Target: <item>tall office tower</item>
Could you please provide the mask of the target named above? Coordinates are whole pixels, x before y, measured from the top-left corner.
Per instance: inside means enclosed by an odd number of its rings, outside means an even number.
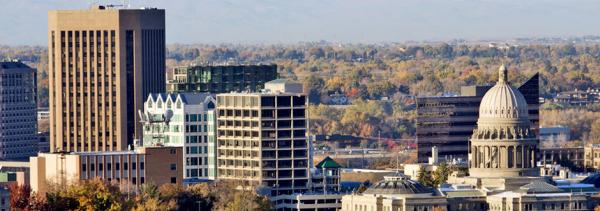
[[[447,97],[421,97],[417,98],[417,126],[416,130],[417,138],[417,144],[418,162],[422,163],[426,163],[431,155],[431,150],[433,146],[437,147],[441,159],[449,159],[460,158],[466,161],[468,153],[468,141],[471,136],[476,124],[479,114],[479,108],[482,97],[492,86],[466,86],[461,88],[461,96]],[[539,74],[536,74],[518,88],[525,98],[528,104],[529,120],[532,124],[532,130],[536,131],[539,124]]]
[[[173,73],[167,81],[167,92],[207,92],[216,94],[219,93],[227,93],[233,91],[245,91],[256,92],[263,88],[266,82],[277,79],[277,65],[262,65],[216,65],[194,66],[175,68]]]
[[[116,9],[100,6],[87,10],[50,11],[48,15],[49,56],[51,136],[51,152],[64,151],[111,151],[126,150],[133,140],[141,137],[142,130],[137,111],[143,108],[143,103],[149,93],[161,93],[165,91],[165,11],[157,9]]]
[[[265,84],[266,91],[251,93],[226,93],[217,95],[217,138],[218,178],[224,180],[235,180],[245,185],[254,186],[260,185],[271,190],[271,195],[288,194],[307,190],[309,178],[309,151],[307,138],[306,97],[302,92],[302,85],[285,81],[277,80]]]
[[[145,103],[142,121],[144,126],[143,129],[143,146],[176,146],[185,148],[183,157],[184,169],[183,174],[184,184],[192,184],[197,182],[216,179],[216,135],[215,106],[216,102],[213,95],[206,93],[173,93],[171,94],[151,94]]]
[[[36,92],[36,70],[18,61],[0,61],[0,159],[24,159],[37,154],[37,120],[36,101],[37,97]]]

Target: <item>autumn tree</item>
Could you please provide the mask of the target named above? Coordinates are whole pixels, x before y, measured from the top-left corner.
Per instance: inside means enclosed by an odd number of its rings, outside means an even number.
[[[16,183],[13,183],[9,185],[10,199],[9,197],[11,211],[12,210],[29,210],[29,201],[31,194],[31,190],[30,186],[26,184],[24,185],[20,185]]]

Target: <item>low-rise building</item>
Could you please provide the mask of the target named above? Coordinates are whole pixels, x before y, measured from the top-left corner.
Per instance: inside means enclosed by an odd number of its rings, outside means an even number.
[[[0,211],[9,211],[10,209],[10,196],[11,194],[9,188],[10,185],[13,184],[21,185],[28,184],[28,180],[27,176],[28,176],[26,172],[18,172],[0,171]]]
[[[172,94],[150,94],[144,105],[144,110],[141,118],[143,126],[143,146],[172,146],[183,147],[184,151],[183,162],[185,166],[183,173],[184,182],[187,184],[195,183],[200,181],[213,180],[217,178],[216,165],[216,128],[215,107],[216,103],[214,97],[208,93],[174,93]]]
[[[542,181],[536,181],[520,187],[518,190],[504,192],[499,194],[491,195],[487,197],[488,209],[491,210],[590,210],[594,208],[594,204],[588,203],[589,197],[583,194],[569,193],[557,187]]]
[[[596,103],[600,102],[600,89],[590,89],[584,90],[580,90],[576,89],[571,91],[566,91],[558,93],[556,97],[554,98],[554,102],[572,106],[585,106]]]
[[[259,64],[255,65],[204,65],[181,67],[174,68],[172,75],[168,75],[167,84],[167,92],[209,92],[215,94],[222,93],[226,93],[234,91],[248,91],[257,92],[264,88],[265,82],[273,80],[277,78],[277,66],[270,64]]]
[[[134,191],[141,185],[145,183],[151,182],[157,185],[168,183],[182,184],[183,167],[182,163],[183,155],[181,147],[143,147],[132,151],[96,152],[49,153],[41,153],[36,157],[31,157],[30,161],[31,185],[33,191],[44,193],[49,190],[49,187],[54,184],[63,185],[70,184],[82,180],[87,180],[97,178],[118,184],[122,190]]]
[[[43,120],[48,120],[50,119],[50,115],[49,108],[45,107],[46,108],[38,108],[37,111],[37,119],[38,121]]]
[[[584,164],[586,170],[595,170],[600,169],[600,144],[591,144],[593,145],[588,145],[584,147],[584,155],[585,159]]]
[[[271,198],[276,210],[286,210],[301,211],[305,210],[324,211],[333,211],[341,209],[341,201],[342,197],[345,193],[341,192],[340,171],[341,166],[330,157],[326,157],[313,168],[311,170],[311,180],[310,184],[311,188],[309,191],[302,193],[297,193],[282,195],[278,195]]]
[[[551,127],[540,127],[539,138],[542,143],[546,142],[547,141],[570,141],[571,139],[571,131],[569,127],[561,126],[553,126]]]
[[[391,176],[387,176],[381,181],[371,186],[363,193],[346,195],[342,197],[342,211],[380,211],[403,210],[439,210],[446,211],[448,204],[446,198],[436,193],[436,190],[425,186],[418,182],[410,179],[404,175],[400,174]]]
[[[563,165],[567,162],[571,162],[575,168],[583,170],[585,166],[584,163],[585,163],[584,148],[582,147],[558,147],[554,148],[540,148],[540,164],[544,166],[554,164],[563,164]]]

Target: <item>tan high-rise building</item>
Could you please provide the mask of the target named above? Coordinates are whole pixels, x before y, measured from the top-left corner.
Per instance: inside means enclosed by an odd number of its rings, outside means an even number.
[[[165,11],[157,9],[119,9],[97,6],[89,10],[70,10],[50,11],[48,17],[50,96],[50,152],[64,151],[68,152],[93,151],[112,151],[125,150],[134,139],[141,137],[141,125],[136,111],[143,108],[143,102],[149,93],[160,93],[165,91]]]

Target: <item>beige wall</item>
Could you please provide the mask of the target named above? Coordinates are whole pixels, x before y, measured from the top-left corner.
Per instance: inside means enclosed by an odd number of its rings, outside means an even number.
[[[94,9],[90,10],[74,10],[52,11],[48,13],[50,117],[50,152],[109,151],[127,150],[127,145],[136,137],[141,137],[141,127],[135,112],[143,108],[143,101],[149,92],[161,92],[165,91],[164,76],[164,10],[123,10],[109,9],[103,10]],[[133,92],[127,92],[126,30],[133,30]],[[133,111],[127,111],[127,102],[134,102]],[[144,30],[158,30],[156,34],[144,35]],[[127,132],[129,121],[135,128],[132,133]],[[95,36],[90,36],[90,32],[100,32],[100,40]],[[145,57],[141,56],[145,48],[149,52]],[[126,93],[134,93],[128,97]],[[149,39],[142,39],[146,35]],[[142,48],[143,42],[146,47]]]
[[[51,185],[56,184],[65,185],[70,182],[79,180],[80,177],[79,172],[80,170],[79,159],[77,155],[50,154],[42,153],[35,157],[30,157],[30,181],[33,192],[34,191],[42,193],[46,192]]]
[[[54,184],[63,186],[74,183],[80,180],[99,178],[108,181],[119,181],[118,184],[124,189],[139,187],[142,183],[142,177],[144,177],[144,184],[151,181],[157,185],[171,183],[171,178],[175,178],[177,184],[182,184],[183,166],[183,153],[181,147],[152,147],[150,148],[142,148],[138,151],[106,152],[75,154],[42,153],[35,157],[30,158],[31,186],[33,191],[44,193]],[[170,170],[171,163],[176,165],[176,170]],[[99,163],[103,164],[102,172],[100,170]],[[141,169],[141,162],[144,162],[144,169]],[[108,171],[108,163],[111,163],[111,169]],[[84,171],[81,164],[87,164]],[[125,157],[129,157],[129,161],[125,162]],[[133,162],[137,167],[133,171]],[[117,165],[119,165],[119,170],[115,170]],[[125,163],[129,167],[125,170]],[[91,171],[92,165],[94,166],[94,171]],[[135,184],[132,183],[135,177]]]

